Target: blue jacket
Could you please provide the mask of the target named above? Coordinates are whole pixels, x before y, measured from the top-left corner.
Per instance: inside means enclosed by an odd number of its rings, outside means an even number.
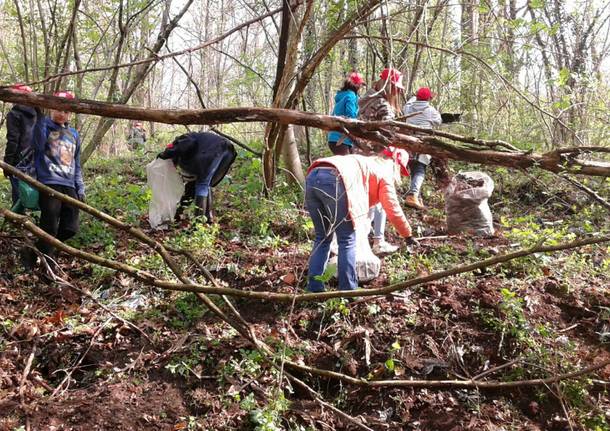
[[[332,115],[336,116],[340,116],[348,118],[357,118],[358,114],[358,96],[353,90],[349,90],[338,91],[335,97],[335,104]],[[336,131],[331,131],[328,135],[328,142],[338,142],[344,135]],[[345,138],[342,142],[342,144],[352,147],[353,143],[349,138]]]
[[[78,196],[84,193],[85,189],[82,177],[80,158],[81,145],[78,133],[74,128],[56,123],[49,118],[40,116],[36,124],[33,137],[34,157],[34,164],[38,181],[48,185],[60,185],[74,188]]]

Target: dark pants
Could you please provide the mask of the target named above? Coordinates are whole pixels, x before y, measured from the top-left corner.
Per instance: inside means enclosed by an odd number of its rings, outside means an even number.
[[[64,241],[72,237],[77,233],[79,226],[79,210],[76,208],[46,194],[41,192],[39,199],[39,204],[41,212],[39,225],[43,230],[61,241]],[[72,187],[63,186],[57,185],[48,185],[53,189],[77,200],[76,190]],[[54,247],[39,239],[36,245],[41,252],[50,256],[54,254]]]
[[[19,182],[18,178],[14,177],[15,176],[10,176],[9,178],[11,186],[12,203],[13,205],[14,206],[19,198],[19,193],[18,188]]]
[[[196,180],[186,182],[184,193],[179,203],[178,208],[176,214],[177,219],[183,212],[186,207],[193,203],[195,199],[196,189]],[[210,186],[207,197],[203,198],[207,201],[205,215],[208,221],[211,221],[213,216],[213,204],[212,189]]]
[[[352,154],[353,150],[352,151],[352,146],[341,144],[337,145],[337,142],[333,142],[329,141],[328,145],[333,155],[345,155]]]

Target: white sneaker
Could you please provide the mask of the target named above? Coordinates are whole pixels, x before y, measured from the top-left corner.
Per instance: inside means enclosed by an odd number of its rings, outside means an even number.
[[[393,253],[397,251],[399,247],[390,243],[389,243],[383,239],[379,239],[381,240],[374,240],[373,247],[372,249],[375,254],[389,254]]]

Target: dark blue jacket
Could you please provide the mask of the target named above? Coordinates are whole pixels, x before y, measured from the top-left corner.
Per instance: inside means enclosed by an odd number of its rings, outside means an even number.
[[[14,105],[7,115],[6,119],[7,135],[7,140],[4,161],[13,166],[17,166],[27,152],[27,150],[31,148],[33,132],[36,121],[36,110],[31,107],[20,105]]]
[[[80,159],[81,145],[78,133],[74,128],[56,123],[46,116],[38,119],[34,131],[33,143],[34,149],[34,163],[38,180],[47,185],[60,185],[74,188],[78,196],[84,195],[85,188],[83,181]]]
[[[332,115],[350,118],[357,118],[358,114],[358,96],[353,90],[349,90],[338,91],[335,97],[335,104]],[[328,135],[328,142],[338,142],[344,135],[336,131],[331,131]],[[352,146],[354,144],[347,136],[341,143],[348,146]]]
[[[226,174],[236,157],[236,152],[232,143],[226,139],[216,134],[210,132],[198,133],[193,132],[179,136],[171,143],[166,148],[158,157],[162,159],[172,159],[175,165],[187,173],[194,176],[199,180],[207,177],[215,162],[226,154],[229,156],[223,159],[224,161],[216,170],[210,184],[212,187],[218,184]]]

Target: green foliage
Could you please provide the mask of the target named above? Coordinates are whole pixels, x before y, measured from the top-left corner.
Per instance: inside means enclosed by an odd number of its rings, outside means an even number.
[[[178,316],[171,319],[170,324],[173,327],[178,329],[187,328],[191,326],[204,315],[207,309],[202,304],[194,293],[189,292],[187,293],[181,293],[179,297],[176,300],[174,305],[175,311]]]
[[[286,183],[279,183],[275,189],[273,199],[266,198],[262,195],[263,185],[261,178],[261,160],[244,153],[239,155],[230,175],[220,188],[222,195],[218,198],[227,203],[222,215],[235,229],[231,234],[231,238],[238,237],[240,231],[243,235],[252,236],[253,245],[265,245],[273,248],[280,245],[283,236],[289,235],[296,240],[301,240],[307,237],[312,226],[309,216],[299,208],[302,197],[299,191]]]
[[[240,407],[249,412],[250,420],[255,427],[254,431],[280,431],[285,429],[282,423],[282,414],[288,410],[290,403],[285,397],[283,391],[276,391],[268,400],[268,404],[262,407],[258,406],[253,393],[251,393],[240,402]]]

